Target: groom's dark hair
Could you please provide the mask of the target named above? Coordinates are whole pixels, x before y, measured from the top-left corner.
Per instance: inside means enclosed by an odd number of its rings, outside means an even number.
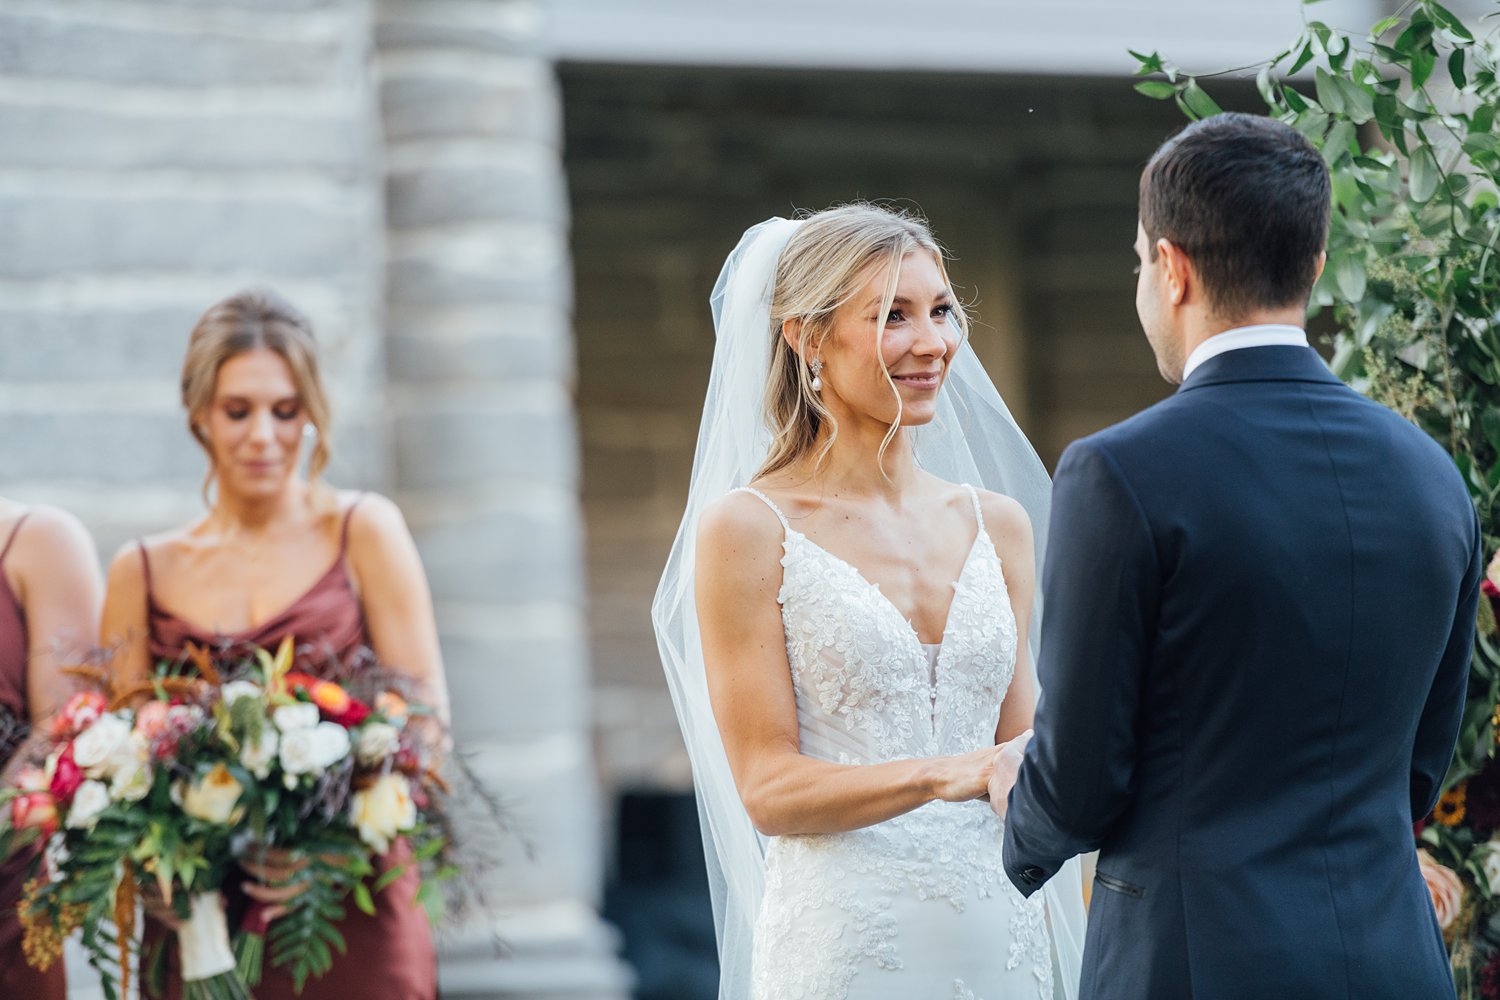
[[[1257,309],[1306,304],[1316,277],[1318,256],[1326,246],[1330,214],[1330,180],[1323,158],[1301,133],[1274,118],[1238,113],[1222,113],[1191,124],[1162,145],[1147,164],[1140,181],[1139,216],[1153,261],[1158,238],[1170,240],[1191,259],[1210,305],[1225,318],[1235,319]]]

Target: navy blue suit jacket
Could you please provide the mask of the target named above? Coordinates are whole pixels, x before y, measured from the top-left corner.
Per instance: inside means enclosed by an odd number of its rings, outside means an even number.
[[[1453,462],[1426,434],[1340,383],[1309,348],[1274,346],[1229,351],[1202,364],[1171,399],[1068,448],[1057,470],[1046,568],[1036,733],[1009,801],[1004,847],[1007,875],[1028,896],[1074,854],[1100,850],[1084,958],[1081,1000],[1447,999],[1455,993],[1429,897],[1417,865],[1410,824],[1431,809],[1454,748],[1466,686],[1482,569],[1476,514]]]

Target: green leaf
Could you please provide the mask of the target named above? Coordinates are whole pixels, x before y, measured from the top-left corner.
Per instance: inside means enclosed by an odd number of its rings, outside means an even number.
[[[1416,149],[1411,157],[1410,196],[1416,204],[1424,204],[1432,198],[1441,179],[1441,174],[1434,155],[1429,147],[1424,145]]]
[[[355,904],[360,910],[370,916],[374,916],[377,911],[369,888],[362,882],[355,882],[352,888],[352,893]]]
[[[1275,84],[1271,78],[1272,64],[1268,63],[1259,70],[1256,79],[1257,91],[1269,107],[1277,104]]]
[[[1304,42],[1298,55],[1288,72],[1288,76],[1294,76],[1310,62],[1315,56],[1313,39],[1309,38]]]
[[[1307,100],[1298,92],[1288,86],[1283,88],[1282,94],[1283,99],[1291,110],[1299,114],[1308,111],[1310,106]]]
[[[1373,95],[1363,87],[1343,77],[1335,77],[1334,82],[1342,98],[1345,112],[1356,125],[1363,125],[1374,117]]]
[[[1429,0],[1425,5],[1438,24],[1460,39],[1469,42],[1474,42],[1474,36],[1458,17],[1438,3]]]
[[[1375,24],[1372,28],[1369,35],[1370,39],[1374,40],[1402,22],[1403,18],[1399,15],[1393,15],[1382,19]]]
[[[1315,86],[1317,98],[1320,104],[1331,113],[1336,114],[1343,113],[1345,109],[1343,96],[1334,78],[1324,68],[1318,67],[1315,71]]]
[[[1496,116],[1496,107],[1490,103],[1483,103],[1476,108],[1469,121],[1469,132],[1474,133],[1486,133],[1492,131]]]
[[[1190,115],[1196,119],[1206,118],[1222,113],[1222,109],[1199,85],[1196,80],[1190,78],[1179,95],[1179,101]]]
[[[1140,81],[1133,86],[1136,91],[1152,99],[1162,100],[1174,97],[1177,93],[1178,87],[1171,83],[1164,81]]]
[[[1411,71],[1411,80],[1414,88],[1420,88],[1424,86],[1436,65],[1437,54],[1431,47],[1427,46],[1412,52]]]
[[[1366,286],[1366,275],[1362,260],[1352,254],[1346,254],[1339,257],[1335,264],[1335,279],[1340,292],[1347,301],[1357,303],[1364,297]]]
[[[1465,49],[1456,47],[1450,55],[1448,62],[1448,70],[1455,87],[1462,90],[1467,86],[1465,71]]]
[[[1158,53],[1153,51],[1149,56],[1133,50],[1127,50],[1140,64],[1135,75],[1142,76],[1164,71],[1163,61]]]

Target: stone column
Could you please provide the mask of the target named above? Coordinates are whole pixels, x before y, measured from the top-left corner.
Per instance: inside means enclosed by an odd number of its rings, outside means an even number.
[[[560,106],[552,68],[534,50],[543,10],[536,0],[390,0],[377,6],[376,47],[385,138],[387,238],[386,342],[396,493],[414,532],[433,587],[458,740],[489,787],[502,798],[533,853],[527,858],[502,836],[484,839],[507,856],[484,889],[502,914],[498,926],[467,925],[442,940],[440,967],[445,997],[624,998],[629,979],[614,956],[615,940],[597,916],[602,875],[600,810],[590,751],[587,645],[584,616],[578,450],[573,408],[567,206],[560,154]]]

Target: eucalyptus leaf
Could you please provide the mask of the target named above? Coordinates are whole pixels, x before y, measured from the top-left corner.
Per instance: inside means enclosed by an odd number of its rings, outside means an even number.
[[[1191,113],[1199,118],[1205,118],[1222,113],[1222,109],[1201,87],[1196,80],[1190,78],[1179,95],[1180,99]]]
[[[1136,91],[1148,97],[1160,100],[1173,98],[1177,93],[1178,87],[1170,82],[1162,81],[1140,81],[1133,86]]]
[[[1409,182],[1411,199],[1416,203],[1423,204],[1429,201],[1435,193],[1441,178],[1441,173],[1432,150],[1425,145],[1416,149],[1411,158],[1411,170]]]

